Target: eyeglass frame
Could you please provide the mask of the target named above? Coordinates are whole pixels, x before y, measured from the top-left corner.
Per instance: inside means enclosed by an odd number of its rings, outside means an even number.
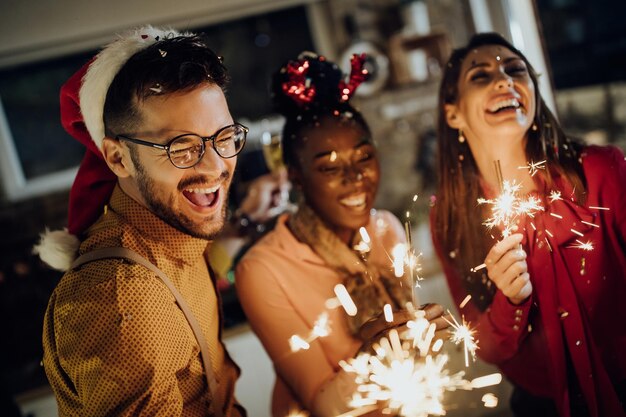
[[[206,142],[211,141],[211,145],[214,151],[223,159],[229,159],[238,155],[243,149],[245,145],[249,128],[237,122],[226,126],[219,129],[212,135],[206,137],[193,133],[187,133],[179,135],[171,139],[165,144],[160,144],[139,139],[134,138],[124,135],[115,135],[116,140],[122,139],[140,145],[147,146],[166,151],[169,160],[177,169],[187,169],[192,168],[198,164],[202,159],[206,151]],[[194,164],[187,167],[178,167],[173,161],[170,155],[170,147],[173,142],[182,137],[191,135],[202,139],[202,151],[198,159]],[[215,140],[221,132],[229,128],[235,127],[236,125],[244,129],[244,138],[242,146],[234,155],[226,157],[222,156],[215,146]]]

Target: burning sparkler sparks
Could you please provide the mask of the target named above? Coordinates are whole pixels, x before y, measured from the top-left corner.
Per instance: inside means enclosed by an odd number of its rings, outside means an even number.
[[[301,350],[308,350],[311,344],[315,339],[325,337],[330,334],[330,323],[328,313],[324,312],[316,319],[313,328],[307,338],[304,338],[298,335],[292,335],[289,340],[290,349],[293,353]]]
[[[355,316],[357,313],[357,308],[348,291],[343,284],[337,284],[334,288],[335,294],[341,305],[349,316]]]
[[[545,169],[545,165],[546,161],[544,159],[543,161],[537,162],[536,163],[532,161],[528,162],[526,166],[521,166],[517,168],[519,169],[526,169],[528,170],[531,177],[535,175],[540,169]]]
[[[347,372],[354,373],[359,386],[351,401],[351,407],[362,407],[376,404],[383,405],[388,412],[403,417],[426,417],[430,415],[444,415],[446,412],[442,403],[445,392],[460,389],[468,390],[498,383],[497,378],[465,380],[463,371],[453,374],[446,368],[449,359],[447,355],[438,352],[444,342],[440,338],[430,347],[434,334],[434,325],[428,322],[421,311],[416,311],[416,318],[407,323],[408,331],[401,334],[392,329],[387,337],[383,337],[373,347],[375,354],[361,353],[355,358],[340,362],[340,366]],[[424,342],[429,346],[411,349],[411,341],[415,346],[416,340]]]
[[[450,331],[451,333],[451,341],[457,345],[463,342],[464,348],[465,367],[469,367],[469,356],[471,355],[473,361],[475,361],[476,355],[476,350],[478,349],[478,345],[474,338],[475,331],[469,327],[469,323],[466,322],[463,315],[460,324],[448,310],[448,312],[454,322],[451,322],[444,317],[444,318],[450,325],[454,329]]]
[[[478,204],[488,204],[492,205],[492,216],[482,223],[489,228],[500,227],[502,230],[502,236],[506,237],[512,234],[516,229],[516,221],[523,215],[534,217],[535,212],[543,209],[541,202],[537,197],[531,196],[524,198],[519,197],[519,193],[521,189],[521,185],[514,182],[503,181],[503,192],[494,199],[490,199],[478,198]]]
[[[578,243],[569,247],[574,248],[581,249],[587,251],[591,251],[594,249],[593,242],[589,241],[585,242],[583,242],[577,239],[576,242]]]
[[[355,249],[363,258],[370,252],[371,248],[371,239],[365,227],[360,227],[359,232],[361,239],[354,247],[354,251]]]
[[[561,192],[556,190],[552,190],[549,195],[549,197],[548,197],[551,203],[558,200],[563,200],[561,194]]]

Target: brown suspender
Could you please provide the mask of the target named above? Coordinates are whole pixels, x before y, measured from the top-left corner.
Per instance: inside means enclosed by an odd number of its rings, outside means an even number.
[[[211,364],[207,343],[204,337],[200,326],[189,307],[179,292],[165,273],[164,273],[154,265],[136,252],[126,248],[120,247],[109,247],[95,250],[84,254],[77,258],[72,265],[70,269],[74,269],[86,263],[102,259],[111,258],[123,258],[144,266],[156,274],[172,293],[178,305],[184,314],[192,330],[199,345],[209,391],[213,400],[217,392],[217,382]],[[219,417],[223,417],[223,409],[216,404],[212,400],[209,405],[211,414]]]

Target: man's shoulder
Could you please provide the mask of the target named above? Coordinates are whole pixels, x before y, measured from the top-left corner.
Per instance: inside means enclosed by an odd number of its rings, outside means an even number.
[[[87,263],[79,267],[66,272],[55,289],[57,301],[76,301],[87,298],[112,296],[116,297],[122,290],[137,286],[145,287],[146,283],[151,279],[156,282],[153,273],[143,266],[117,258],[106,258]]]

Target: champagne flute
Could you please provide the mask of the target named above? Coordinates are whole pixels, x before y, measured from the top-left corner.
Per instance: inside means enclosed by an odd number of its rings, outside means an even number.
[[[270,171],[275,174],[285,167],[282,156],[281,136],[277,134],[272,135],[272,133],[268,131],[263,133],[261,138],[262,150],[266,165]]]
[[[261,137],[262,152],[266,164],[271,173],[275,175],[283,175],[286,168],[283,159],[281,136],[278,134],[273,134],[266,130]],[[271,210],[277,213],[281,213],[287,210],[292,210],[293,207],[289,200],[289,190],[285,188],[281,188],[279,192],[277,193],[275,207]]]

